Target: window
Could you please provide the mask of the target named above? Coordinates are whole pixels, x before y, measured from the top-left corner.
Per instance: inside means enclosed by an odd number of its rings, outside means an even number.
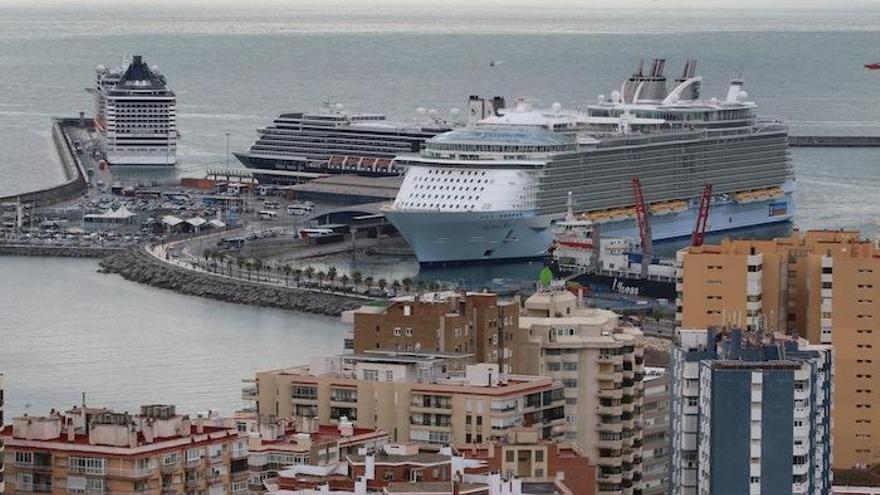
[[[544,454],[543,450],[536,450],[534,453],[534,458],[535,462],[543,462],[544,458]]]
[[[105,471],[105,458],[85,457],[68,457],[68,470],[72,473],[79,473],[95,475],[104,475]]]
[[[507,450],[505,454],[506,462],[507,462],[511,463],[515,461],[515,452],[512,450]]]
[[[385,374],[385,378],[387,382],[393,381],[394,375],[393,371],[389,370],[386,370]]]
[[[365,369],[363,373],[364,379],[366,381],[378,381],[378,370],[375,370]]]

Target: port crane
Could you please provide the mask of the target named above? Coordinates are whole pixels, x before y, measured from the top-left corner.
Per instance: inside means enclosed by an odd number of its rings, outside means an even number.
[[[712,185],[710,184],[706,184],[700,201],[698,213],[695,225],[692,233],[691,246],[697,247],[703,245],[706,231],[708,226],[708,219],[711,199]]]
[[[649,218],[639,177],[632,176],[632,186],[635,202],[636,217],[640,236],[642,254],[641,273],[643,277],[647,276],[649,266],[653,256],[652,241],[652,237]]]

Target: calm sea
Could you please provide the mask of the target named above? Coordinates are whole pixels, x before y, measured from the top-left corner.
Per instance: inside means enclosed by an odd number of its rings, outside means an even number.
[[[666,57],[670,75],[676,75],[686,58],[698,58],[706,94],[722,94],[730,77],[741,76],[765,115],[782,117],[799,133],[880,134],[879,74],[861,68],[879,56],[880,11],[807,11],[605,11],[570,8],[401,8],[391,11],[361,7],[327,11],[327,7],[256,8],[211,12],[188,8],[157,10],[81,7],[57,10],[0,7],[0,195],[54,184],[62,179],[49,138],[50,117],[92,111],[92,100],[84,89],[92,85],[96,64],[119,65],[126,55],[140,53],[164,72],[179,98],[180,174],[190,174],[225,164],[225,132],[229,132],[232,151],[249,147],[256,131],[282,112],[316,108],[326,97],[353,110],[383,112],[401,120],[417,119],[416,107],[436,108],[441,115],[462,107],[467,94],[525,96],[545,106],[558,101],[570,109],[616,89],[642,58]],[[184,410],[238,407],[238,380],[256,369],[298,363],[310,355],[340,350],[342,326],[334,319],[222,304],[147,288],[96,273],[92,261],[0,258],[0,372],[6,373],[10,414],[73,404],[84,389],[93,402],[133,409],[140,402],[177,402]],[[874,234],[880,213],[880,150],[797,150],[792,151],[798,182],[796,221],[802,227],[859,227]]]

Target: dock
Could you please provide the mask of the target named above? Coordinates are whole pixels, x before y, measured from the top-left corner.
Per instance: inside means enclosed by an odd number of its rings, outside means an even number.
[[[824,136],[790,135],[788,138],[789,145],[793,147],[880,147],[880,136]]]

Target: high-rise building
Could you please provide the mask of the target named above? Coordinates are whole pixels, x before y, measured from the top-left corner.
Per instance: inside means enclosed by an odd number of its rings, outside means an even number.
[[[565,431],[563,388],[561,384],[542,376],[511,375],[500,372],[497,364],[468,365],[464,374],[453,374],[448,360],[459,355],[428,353],[402,353],[374,351],[366,353],[314,359],[309,365],[256,373],[255,385],[246,387],[244,397],[255,400],[257,415],[290,420],[303,416],[316,418],[319,424],[332,424],[348,419],[358,428],[382,429],[389,433],[393,441],[418,443],[436,448],[454,443],[480,443],[504,436],[511,428],[527,425],[539,428],[541,438],[559,438]]]
[[[234,426],[176,414],[173,405],[142,406],[140,414],[117,413],[107,409],[77,407],[63,414],[53,410],[48,416],[21,416],[13,419],[13,424],[5,427],[0,434],[6,446],[8,489],[15,493],[129,494],[140,493],[191,493],[247,495],[247,439],[242,437]]]
[[[597,494],[637,493],[641,487],[642,469],[642,411],[644,370],[642,333],[636,328],[622,326],[614,312],[582,307],[577,297],[569,291],[552,289],[538,292],[526,300],[515,341],[513,370],[520,373],[550,376],[564,385],[565,415],[568,426],[567,436],[597,464]]]
[[[735,330],[717,337],[713,330],[677,330],[672,357],[671,436],[672,444],[669,492],[674,495],[724,494],[826,494],[831,492],[831,408],[832,348],[826,345],[813,345],[778,334],[772,336]]]
[[[644,399],[642,419],[643,435],[642,455],[643,459],[642,482],[642,495],[665,495],[668,488],[670,440],[668,434],[670,426],[670,413],[669,409],[671,389],[669,374],[665,368],[652,368],[647,368],[644,383]]]
[[[402,297],[392,301],[386,306],[368,305],[353,311],[353,350],[358,353],[373,350],[459,352],[472,354],[471,364],[482,363],[497,363],[502,372],[509,373],[511,356],[510,341],[518,326],[519,304],[515,301],[504,301],[490,293],[475,293],[441,292]]]
[[[160,165],[173,166],[176,162],[176,152],[178,135],[176,125],[176,95],[166,84],[166,78],[159,73],[157,66],[148,66],[140,55],[135,55],[127,68],[109,69],[103,66],[97,66],[95,94],[96,115],[95,122],[103,137],[103,148],[108,162],[113,165]]]
[[[880,406],[875,399],[880,390],[873,386],[880,375],[880,360],[876,359],[876,349],[880,349],[880,249],[872,242],[861,240],[858,232],[810,231],[775,240],[745,240],[725,241],[716,246],[692,247],[679,252],[678,325],[683,328],[704,328],[740,325],[747,329],[761,329],[805,337],[814,344],[833,344],[835,350],[834,445],[834,467],[841,468],[878,464],[880,460]]]
[[[0,430],[5,425],[3,412],[5,397],[5,388],[4,375],[0,372]],[[4,476],[5,472],[4,465],[4,446],[2,437],[0,437],[0,494],[5,493],[4,486]]]

